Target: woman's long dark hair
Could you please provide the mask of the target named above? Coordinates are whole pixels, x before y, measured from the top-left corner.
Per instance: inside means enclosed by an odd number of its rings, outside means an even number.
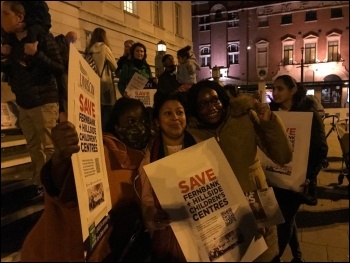
[[[110,49],[109,40],[108,42],[106,31],[102,28],[98,27],[97,29],[96,27],[92,33],[90,41],[87,47],[86,46],[86,51],[89,51],[92,46],[96,43],[98,42],[102,42],[105,43]]]
[[[114,105],[110,117],[106,126],[105,132],[112,134],[117,137],[118,137],[116,132],[115,129],[115,125],[119,125],[119,120],[122,115],[127,111],[131,109],[137,108],[141,108],[149,124],[151,123],[148,112],[144,105],[140,100],[131,98],[121,97],[123,98],[118,99]]]
[[[221,85],[214,81],[207,80],[203,80],[198,82],[191,87],[187,93],[187,101],[189,112],[190,115],[196,117],[198,120],[197,105],[197,101],[198,95],[201,90],[205,88],[208,88],[216,91],[225,111],[229,105],[230,99],[227,93],[227,92]]]
[[[305,86],[302,85],[297,83],[295,79],[289,75],[280,75],[282,76],[278,76],[275,80],[282,80],[285,85],[290,89],[291,89],[294,87],[298,88],[297,89],[297,91],[294,95],[293,98],[292,102],[293,101],[292,105],[291,110],[299,107],[303,102],[306,98],[306,95],[307,91],[305,87]]]

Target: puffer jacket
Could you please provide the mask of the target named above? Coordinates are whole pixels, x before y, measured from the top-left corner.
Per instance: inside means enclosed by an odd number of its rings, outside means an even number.
[[[323,161],[327,158],[328,148],[327,141],[325,135],[325,130],[323,122],[318,112],[317,103],[310,97],[306,96],[298,105],[293,105],[290,111],[301,112],[313,112],[311,131],[310,146],[309,150],[308,163],[306,178],[313,180],[315,180],[320,170],[321,170]],[[280,104],[271,101],[270,105],[270,109],[274,111],[278,111],[280,107]]]
[[[45,196],[45,204],[43,213],[24,241],[21,253],[21,262],[84,262],[84,251],[81,224],[73,171],[71,163],[67,163],[65,167],[61,166],[56,169],[53,176],[52,162],[48,161],[43,168],[41,176],[46,191]],[[137,174],[140,163],[146,155],[141,151],[135,150],[128,147],[113,136],[113,135],[105,133],[103,136],[104,150],[112,207],[110,214],[112,227],[108,229],[106,233],[99,242],[88,261],[93,262],[100,262],[111,256],[110,253],[117,258],[125,247],[132,233],[136,221],[141,220],[141,214],[140,201],[134,189],[134,180]],[[54,185],[51,178],[61,174],[67,174],[66,179],[60,192]]]
[[[29,109],[51,103],[59,102],[59,97],[56,80],[56,76],[62,75],[64,73],[65,69],[62,58],[60,54],[58,46],[53,37],[47,34],[42,34],[38,39],[38,44],[37,51],[33,56],[29,56],[26,60],[26,66],[21,65],[18,61],[23,61],[24,57],[24,46],[26,39],[26,37],[21,40],[14,38],[11,54],[6,59],[2,60],[1,67],[1,71],[7,74],[12,91],[16,97],[16,102],[21,108]]]

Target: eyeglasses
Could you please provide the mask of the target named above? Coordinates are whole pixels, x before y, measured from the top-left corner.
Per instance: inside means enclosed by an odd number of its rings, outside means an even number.
[[[217,97],[212,97],[210,100],[206,101],[202,101],[198,102],[197,107],[201,110],[207,109],[210,105],[218,106],[217,105],[221,104],[221,102],[219,98]]]

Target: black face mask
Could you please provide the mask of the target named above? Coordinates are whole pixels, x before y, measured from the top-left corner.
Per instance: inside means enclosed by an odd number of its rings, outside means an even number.
[[[144,149],[147,145],[149,140],[150,134],[150,128],[147,124],[139,122],[132,124],[127,127],[115,127],[115,130],[118,136],[118,138],[128,146],[134,149],[140,150]]]

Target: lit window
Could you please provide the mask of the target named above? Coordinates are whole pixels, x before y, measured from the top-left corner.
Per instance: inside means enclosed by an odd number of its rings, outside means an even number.
[[[284,48],[284,55],[283,59],[284,65],[292,65],[293,63],[293,45],[285,45]]]
[[[295,54],[294,53],[295,45],[295,41],[296,41],[294,37],[289,36],[282,40],[282,47],[283,45],[282,52],[282,57],[281,64],[284,65],[293,65],[295,60],[294,58]]]
[[[340,59],[338,48],[339,48],[338,43],[338,41],[329,41],[328,44],[328,61],[339,61]]]
[[[306,43],[305,46],[305,63],[309,64],[311,63],[315,63],[316,61],[316,43]]]
[[[211,62],[211,50],[209,46],[205,46],[200,48],[200,55],[201,65],[202,67],[209,66],[210,66]]]
[[[239,64],[239,44],[237,43],[229,43],[227,50],[228,54],[228,63],[229,65],[234,64]]]
[[[134,13],[133,1],[124,1],[124,11],[131,13]]]

